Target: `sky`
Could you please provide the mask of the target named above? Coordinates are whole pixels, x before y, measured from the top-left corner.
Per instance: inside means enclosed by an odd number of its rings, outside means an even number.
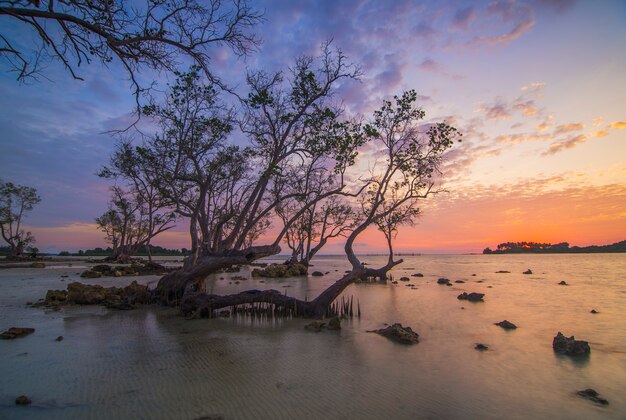
[[[408,89],[416,89],[428,121],[446,120],[463,132],[463,141],[450,152],[444,168],[445,192],[429,198],[422,206],[423,215],[415,226],[402,228],[394,248],[400,252],[447,253],[478,252],[506,241],[568,242],[573,245],[609,244],[626,239],[626,25],[626,1],[525,0],[491,1],[389,1],[369,0],[319,1],[267,0],[252,3],[264,12],[264,21],[255,30],[263,42],[256,53],[241,59],[223,48],[211,51],[214,71],[239,89],[243,86],[246,69],[285,70],[299,54],[317,55],[321,43],[329,39],[364,71],[360,81],[340,85],[338,93],[350,114],[368,116],[383,100]],[[0,176],[2,180],[35,187],[43,199],[25,219],[43,253],[106,246],[103,234],[96,229],[94,219],[106,210],[111,183],[94,175],[107,163],[117,141],[105,132],[126,127],[135,101],[125,74],[116,62],[106,67],[96,63],[79,67],[84,81],[73,80],[59,63],[49,63],[44,76],[24,84],[0,60]],[[184,224],[154,240],[159,245],[176,248],[190,246]],[[380,233],[370,230],[357,239],[361,252],[382,252]],[[1,16],[0,26],[25,42],[34,35]],[[145,72],[141,77],[165,85],[169,76]],[[340,241],[327,246],[326,253],[342,252]]]

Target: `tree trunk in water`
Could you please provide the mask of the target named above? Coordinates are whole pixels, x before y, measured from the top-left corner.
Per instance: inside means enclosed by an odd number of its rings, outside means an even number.
[[[241,264],[247,264],[261,258],[277,254],[280,252],[280,247],[269,245],[267,246],[259,246],[237,251],[228,251],[218,255],[210,255],[199,258],[194,265],[186,266],[179,270],[167,274],[160,279],[155,290],[156,294],[162,302],[168,304],[177,303],[187,292],[191,293],[196,292],[201,289],[207,276],[222,269]]]

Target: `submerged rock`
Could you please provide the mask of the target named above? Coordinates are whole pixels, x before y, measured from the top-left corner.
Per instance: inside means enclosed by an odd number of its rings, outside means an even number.
[[[323,275],[325,274],[320,271],[315,271],[310,275],[318,277],[325,276]]]
[[[464,292],[456,297],[458,298],[456,299],[463,300],[467,300],[471,302],[476,302],[483,301],[484,294],[475,292],[469,293]]]
[[[341,322],[339,318],[340,317],[334,317],[330,319],[327,326],[328,330],[340,330],[341,328]]]
[[[28,397],[24,395],[21,395],[15,399],[15,404],[18,405],[28,405],[32,403],[32,400]]]
[[[589,388],[588,389],[582,390],[577,392],[577,395],[590,400],[598,404],[604,405],[608,405],[609,404],[608,400],[604,399],[605,398],[600,397],[599,393],[593,389]]]
[[[54,340],[58,342],[59,342],[63,340],[64,338],[63,336],[59,336]]]
[[[533,274],[532,270],[530,269],[529,269],[525,271],[521,274],[529,275]]]
[[[421,273],[415,273],[410,276],[414,277],[423,277],[425,276]]]
[[[566,337],[559,331],[553,339],[553,348],[555,352],[571,356],[584,356],[589,354],[591,349],[587,341],[581,340],[575,340],[575,336]]]
[[[440,278],[437,280],[437,284],[444,285],[450,284],[450,283],[449,279],[445,278]]]
[[[475,349],[480,351],[484,351],[488,350],[488,346],[485,345],[481,343],[477,343],[474,348]]]
[[[265,277],[274,278],[293,277],[307,274],[308,268],[302,264],[296,263],[291,265],[281,264],[272,264],[263,269],[253,269],[252,273],[251,273],[253,277]]]
[[[508,320],[504,320],[494,324],[501,327],[501,328],[509,330],[510,329],[516,329],[517,327],[516,325],[511,322],[508,321]]]
[[[322,328],[326,325],[326,323],[322,321],[316,320],[304,326],[305,330],[316,332],[320,332]]]
[[[393,341],[403,344],[414,344],[419,342],[419,335],[413,331],[410,327],[403,327],[400,323],[396,323],[392,325],[382,329],[367,331],[369,332],[373,332],[384,336]]]
[[[557,284],[566,286],[569,284],[565,281],[562,281]]]
[[[455,283],[460,284],[462,284],[466,282],[463,280],[456,280]]]
[[[402,281],[408,281],[410,280],[409,277],[403,276],[402,278],[401,276],[399,280]]]
[[[1,333],[0,336],[1,339],[13,339],[25,336],[34,333],[35,329],[26,327],[12,327],[7,330]]]

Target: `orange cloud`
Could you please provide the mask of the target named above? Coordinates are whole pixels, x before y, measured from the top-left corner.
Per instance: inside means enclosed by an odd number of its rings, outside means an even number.
[[[611,123],[611,128],[619,129],[623,129],[626,128],[626,121],[619,121]]]
[[[555,154],[565,149],[573,148],[578,145],[586,141],[588,137],[583,134],[570,138],[564,141],[558,142],[551,144],[548,150],[542,154],[546,155],[550,155]]]
[[[602,130],[593,133],[593,137],[603,137],[608,135],[609,133],[606,131]]]
[[[583,129],[584,128],[584,124],[580,123],[568,123],[570,124],[565,124],[557,126],[555,130],[554,135],[557,135],[567,133],[574,131],[578,131]]]

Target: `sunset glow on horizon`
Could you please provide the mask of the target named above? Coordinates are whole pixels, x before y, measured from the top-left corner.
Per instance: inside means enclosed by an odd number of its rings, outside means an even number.
[[[445,120],[463,132],[463,140],[452,148],[443,169],[443,192],[423,201],[423,215],[415,226],[401,228],[394,246],[396,253],[474,253],[507,241],[564,242],[580,246],[611,244],[626,239],[626,9],[624,1],[597,2],[565,0],[499,0],[479,2],[351,1],[294,2],[283,0],[265,0],[254,6],[265,10],[265,22],[256,29],[263,42],[258,52],[243,60],[224,50],[215,50],[212,65],[240,94],[245,93],[245,69],[286,70],[299,54],[317,55],[320,43],[329,39],[363,70],[361,81],[341,84],[336,97],[342,100],[348,114],[369,117],[382,101],[409,89],[417,89],[427,122]],[[2,67],[0,90],[0,127],[0,179],[37,188],[42,200],[26,218],[27,229],[32,231],[42,252],[56,252],[108,246],[93,220],[106,210],[111,183],[94,175],[106,163],[117,142],[106,131],[127,127],[135,101],[121,67],[114,63],[108,69],[96,64],[80,66],[84,81],[73,80],[58,62],[49,66],[47,77],[22,85]],[[175,229],[155,238],[154,244],[172,248],[190,247],[187,225],[182,221]],[[371,228],[358,239],[358,252],[383,252],[387,249],[382,235]],[[321,253],[342,253],[342,240],[334,240]],[[143,74],[146,80],[156,79],[162,89],[168,81],[165,75]]]

